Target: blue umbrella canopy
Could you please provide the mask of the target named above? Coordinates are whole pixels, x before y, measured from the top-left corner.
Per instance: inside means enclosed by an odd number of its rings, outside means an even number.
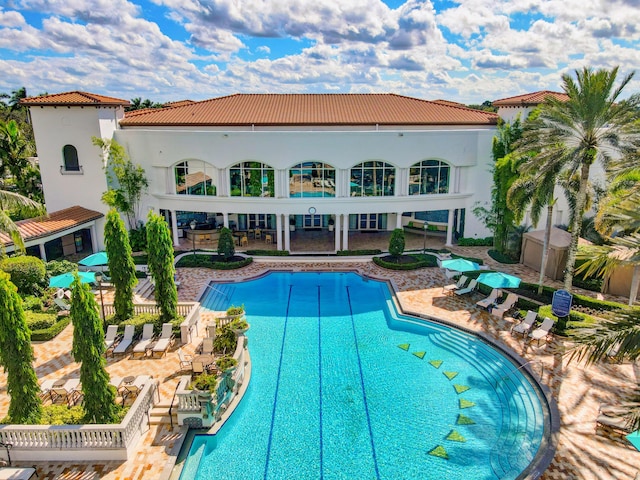
[[[80,265],[87,266],[100,266],[108,264],[108,257],[106,251],[101,251],[88,256],[78,262]]]
[[[500,272],[490,272],[486,273],[483,273],[477,277],[478,282],[493,288],[516,288],[520,285],[521,279],[515,276],[507,274]]]
[[[49,287],[56,288],[69,288],[74,280],[74,272],[68,272],[63,274],[55,276],[50,278],[49,283]],[[75,272],[80,278],[81,283],[96,283],[95,272]]]
[[[465,259],[459,258],[454,259],[446,260],[441,261],[441,267],[449,270],[461,272],[477,270],[479,269],[479,265],[476,263]]]
[[[626,435],[627,440],[638,450],[640,450],[640,430],[639,430]]]

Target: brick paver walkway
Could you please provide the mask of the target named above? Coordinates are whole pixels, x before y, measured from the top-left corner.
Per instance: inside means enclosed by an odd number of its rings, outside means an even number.
[[[552,464],[542,478],[546,480],[591,479],[633,479],[640,467],[640,453],[634,449],[620,436],[594,431],[598,405],[603,402],[616,403],[638,383],[639,365],[624,364],[620,365],[607,364],[588,366],[567,362],[566,351],[570,346],[565,339],[556,339],[548,345],[530,346],[509,334],[510,320],[497,320],[474,306],[480,294],[463,297],[450,297],[443,295],[441,286],[447,282],[440,269],[432,268],[406,272],[396,272],[382,269],[369,261],[350,261],[333,257],[304,261],[287,257],[255,262],[248,267],[235,271],[213,271],[205,269],[180,269],[177,274],[181,284],[178,297],[182,301],[194,300],[208,282],[251,278],[271,269],[284,270],[320,269],[325,270],[357,270],[372,277],[391,281],[397,290],[397,297],[405,311],[417,312],[445,319],[460,326],[485,334],[529,360],[551,390],[558,403],[561,416],[561,427],[558,437],[558,449]],[[137,455],[130,462],[105,462],[97,464],[74,463],[70,454],[69,464],[37,464],[40,478],[81,480],[102,478],[113,480],[158,478],[163,472],[170,451],[179,434],[179,428],[169,432],[168,426],[152,427],[142,439]],[[167,400],[173,395],[179,373],[177,354],[173,350],[163,359],[134,360],[127,358],[109,359],[107,368],[112,375],[149,374],[160,381],[160,395]],[[39,379],[78,377],[78,364],[73,362],[69,353],[72,336],[71,326],[52,341],[34,345],[36,357],[35,366]],[[537,281],[537,273],[521,265],[496,265],[483,248],[455,248],[456,253],[484,258],[491,267],[520,276],[526,281]],[[5,377],[3,373],[0,377],[0,415],[4,416],[8,408]],[[197,341],[183,349],[191,354]],[[203,323],[212,315],[206,314]],[[205,329],[199,328],[201,336]]]

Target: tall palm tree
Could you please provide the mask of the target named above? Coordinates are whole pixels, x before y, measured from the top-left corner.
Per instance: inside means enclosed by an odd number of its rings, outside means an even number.
[[[12,239],[15,246],[23,251],[25,248],[22,236],[16,225],[9,215],[9,211],[15,208],[26,207],[37,209],[41,208],[40,204],[28,198],[16,193],[0,190],[0,231],[8,234]],[[0,248],[4,248],[3,247],[0,243]]]
[[[539,152],[523,164],[522,171],[526,174],[537,171],[543,175],[548,171],[568,170],[570,179],[575,173],[579,175],[579,185],[575,206],[576,213],[571,222],[571,239],[565,271],[564,289],[571,290],[578,243],[581,231],[581,221],[586,203],[588,182],[591,166],[598,161],[606,166],[613,159],[623,158],[633,154],[640,148],[640,123],[634,123],[640,104],[640,94],[633,95],[626,100],[619,99],[624,88],[632,79],[633,73],[624,77],[619,86],[615,87],[618,69],[595,71],[586,67],[575,72],[576,80],[567,74],[563,75],[563,89],[569,98],[565,102],[549,96],[541,106],[539,116],[527,124],[517,151],[526,152],[533,150]]]

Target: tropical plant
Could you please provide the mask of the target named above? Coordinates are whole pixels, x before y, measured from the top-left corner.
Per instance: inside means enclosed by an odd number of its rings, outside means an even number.
[[[88,284],[82,284],[77,274],[71,286],[72,290],[71,309],[70,314],[74,328],[72,348],[71,352],[75,361],[80,363],[80,379],[84,396],[83,403],[85,411],[85,420],[90,423],[111,423],[117,416],[118,411],[115,401],[115,392],[109,385],[109,375],[106,370],[105,348],[103,327],[98,314],[98,307],[94,296],[90,291]]]
[[[405,242],[404,229],[398,228],[393,230],[389,242],[389,252],[391,256],[397,258],[403,255],[405,247]]]
[[[197,390],[205,392],[215,393],[216,388],[217,384],[217,376],[213,374],[204,373],[199,375],[192,381],[190,385],[191,389]]]
[[[216,366],[217,366],[219,370],[224,371],[228,370],[237,366],[237,360],[233,357],[228,355],[224,355],[216,360]]]
[[[115,288],[114,305],[116,319],[121,322],[131,317],[134,312],[133,299],[133,289],[137,283],[136,270],[126,229],[124,223],[116,210],[112,208],[107,215],[107,220],[104,231],[107,256],[111,281]]]
[[[12,219],[10,215],[11,210],[15,208],[28,207],[35,209],[39,209],[40,205],[34,201],[22,195],[4,190],[0,190],[0,232],[8,234],[11,238],[17,250],[25,251],[24,241],[20,232],[17,226]],[[4,253],[4,244],[0,244],[0,254]]]
[[[11,422],[23,424],[38,424],[42,415],[42,405],[39,395],[40,389],[33,366],[34,356],[30,338],[30,331],[27,325],[21,299],[17,293],[17,288],[10,281],[8,273],[0,272],[0,364],[4,367],[7,377],[7,391],[10,396],[8,415]]]
[[[541,106],[538,118],[527,123],[516,151],[524,153],[532,150],[538,152],[522,165],[521,172],[527,174],[537,171],[543,175],[548,171],[569,170],[569,178],[578,173],[579,183],[575,204],[575,212],[571,224],[571,239],[565,271],[564,289],[571,290],[578,243],[580,235],[582,215],[585,209],[588,183],[591,166],[596,162],[602,162],[605,166],[615,157],[627,157],[640,148],[640,123],[634,123],[640,103],[640,95],[633,95],[626,100],[619,99],[623,89],[631,81],[633,74],[627,75],[616,89],[615,85],[618,71],[618,66],[609,71],[603,69],[595,71],[587,67],[576,72],[576,80],[566,74],[562,76],[564,90],[569,100],[563,101],[549,96]]]
[[[220,232],[218,243],[218,254],[222,257],[224,261],[229,261],[234,257],[235,253],[235,245],[232,232],[229,228],[223,227]]]
[[[163,217],[150,210],[146,227],[147,236],[148,268],[155,282],[155,297],[162,316],[163,322],[168,322],[177,317],[177,291],[174,278],[175,273],[173,245],[168,225]]]
[[[105,204],[118,210],[124,214],[128,222],[129,229],[135,229],[138,224],[138,220],[141,196],[147,191],[149,185],[143,168],[139,165],[134,165],[123,147],[114,140],[92,137],[93,144],[101,148],[104,165],[110,189],[102,195],[102,200]]]

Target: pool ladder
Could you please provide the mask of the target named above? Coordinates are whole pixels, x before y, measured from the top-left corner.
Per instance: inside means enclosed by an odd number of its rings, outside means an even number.
[[[534,364],[536,363],[540,365],[540,370],[539,379],[541,383],[543,382],[544,364],[539,360],[530,360],[521,365],[517,368],[511,371],[506,375],[499,379],[498,380],[495,385],[495,388],[497,388],[501,382],[507,380],[513,374],[521,370],[525,367],[530,364]]]

